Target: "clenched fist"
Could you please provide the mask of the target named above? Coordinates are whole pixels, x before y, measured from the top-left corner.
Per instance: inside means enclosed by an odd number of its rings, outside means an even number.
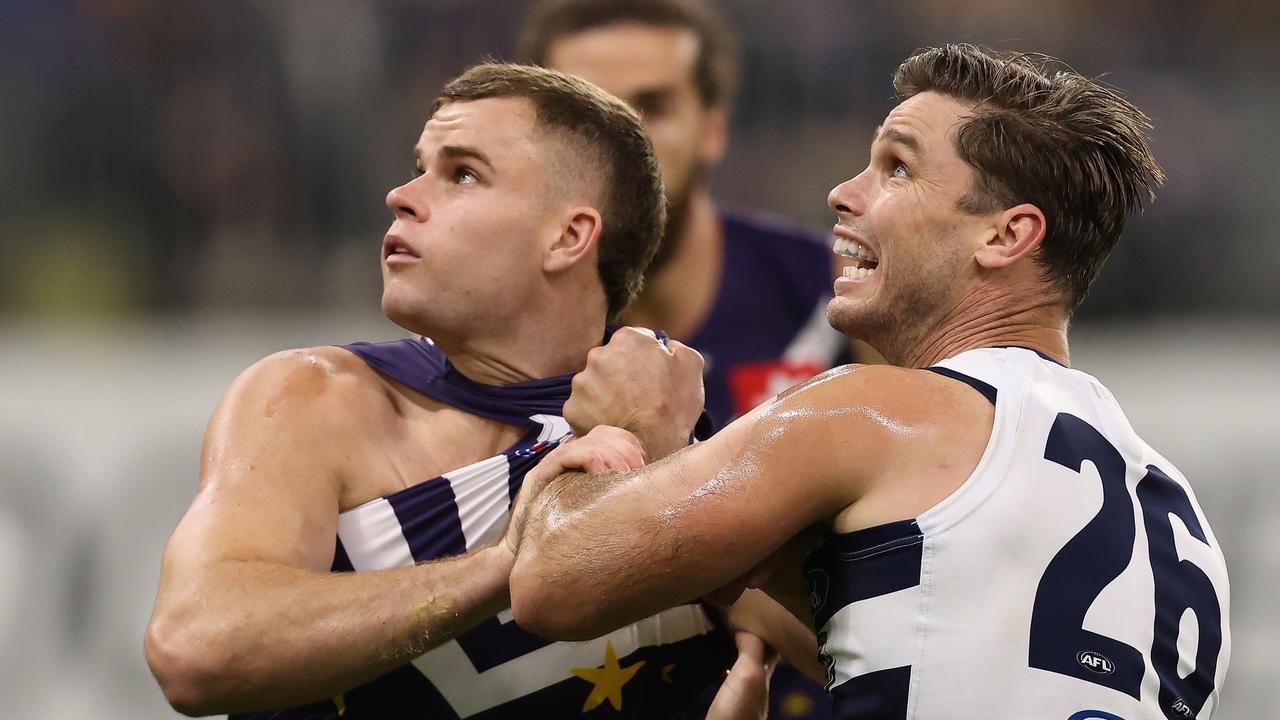
[[[646,328],[624,327],[616,331],[607,345],[595,348],[587,354],[587,367],[573,378],[571,396],[564,406],[564,416],[577,436],[584,435],[597,425],[611,425],[629,430],[639,438],[652,461],[684,447],[703,406],[703,359],[699,353],[679,342],[661,337]]]

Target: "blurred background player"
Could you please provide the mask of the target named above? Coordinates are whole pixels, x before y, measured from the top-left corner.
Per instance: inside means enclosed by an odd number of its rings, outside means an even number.
[[[728,212],[717,207],[710,194],[709,173],[721,160],[728,145],[728,113],[739,76],[737,36],[712,5],[701,0],[550,0],[533,5],[519,38],[519,58],[583,77],[626,101],[640,113],[659,160],[669,205],[669,219],[663,240],[637,301],[623,314],[623,323],[662,329],[697,349],[705,358],[706,407],[719,427],[781,390],[851,358],[850,344],[824,320],[836,263],[828,240],[807,232],[780,217]],[[860,348],[858,360],[869,360],[870,348]]]
[[[408,331],[432,337],[277,353],[246,370],[225,394],[207,428],[199,491],[166,547],[158,597],[146,640],[147,659],[173,707],[189,714],[258,712],[270,718],[655,717],[679,713],[725,671],[734,645],[698,602],[679,605],[630,628],[587,643],[556,644],[523,632],[506,613],[512,552],[498,539],[526,471],[569,432],[560,416],[572,376],[636,289],[661,235],[663,204],[656,162],[634,112],[580,79],[525,65],[481,65],[446,85],[413,151],[415,178],[386,195],[395,218],[382,243],[383,313]],[[740,635],[748,683],[726,681],[722,687],[744,702],[764,695],[764,647]]]

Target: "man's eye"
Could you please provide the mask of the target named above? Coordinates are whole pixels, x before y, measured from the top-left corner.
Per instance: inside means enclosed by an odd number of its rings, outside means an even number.
[[[661,119],[668,115],[670,110],[668,99],[661,97],[643,97],[631,103],[633,108],[644,120],[651,121]]]
[[[455,172],[455,180],[460,184],[473,184],[478,182],[478,177],[469,168],[461,167]]]
[[[909,173],[904,163],[894,160],[892,173],[895,178],[905,179],[909,177]]]

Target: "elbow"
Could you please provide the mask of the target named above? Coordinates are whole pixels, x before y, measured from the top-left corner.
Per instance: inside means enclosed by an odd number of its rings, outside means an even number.
[[[548,579],[557,576],[541,565],[535,555],[523,553],[518,557],[510,577],[511,610],[514,620],[524,630],[548,639],[564,641],[584,641],[599,637],[613,628],[601,626],[597,605],[586,600],[591,596],[567,582]]]
[[[193,717],[228,712],[227,673],[229,664],[220,659],[220,652],[214,643],[203,641],[190,626],[158,613],[150,622],[144,640],[144,649],[146,660],[166,699],[175,711]]]

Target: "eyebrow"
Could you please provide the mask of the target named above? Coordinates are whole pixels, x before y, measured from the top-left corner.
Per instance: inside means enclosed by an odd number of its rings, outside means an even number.
[[[445,145],[440,147],[440,152],[444,157],[452,159],[470,158],[484,164],[492,171],[496,170],[492,162],[487,155],[475,147],[463,145]],[[415,161],[419,160],[423,154],[421,146],[416,146],[413,153]]]
[[[918,138],[895,128],[885,129],[878,125],[873,133],[872,144],[878,139],[882,139],[887,142],[895,142],[902,145],[915,154],[919,155],[922,151],[922,144]]]
[[[660,86],[656,87],[643,88],[633,93],[628,99],[628,104],[635,106],[651,103],[664,100],[676,93],[676,88],[671,86]]]

